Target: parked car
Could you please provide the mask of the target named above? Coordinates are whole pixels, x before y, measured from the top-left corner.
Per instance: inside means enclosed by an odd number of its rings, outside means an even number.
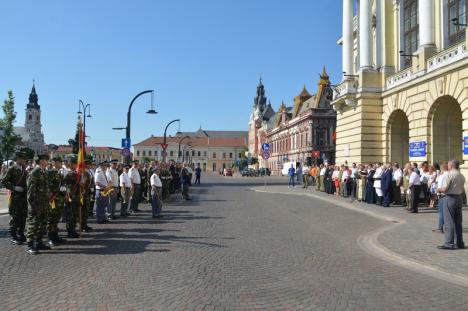
[[[230,168],[225,168],[223,174],[225,176],[233,176],[232,169]]]
[[[249,170],[248,168],[244,168],[241,172],[241,176],[244,177],[248,177],[250,173],[249,174]]]

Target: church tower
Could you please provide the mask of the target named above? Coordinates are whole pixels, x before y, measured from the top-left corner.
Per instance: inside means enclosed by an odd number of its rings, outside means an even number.
[[[29,138],[25,143],[27,147],[35,151],[36,155],[43,153],[44,149],[44,136],[42,132],[41,117],[41,113],[40,106],[38,103],[38,96],[35,87],[34,82],[32,88],[29,98],[29,102],[27,105],[25,117],[25,130],[29,137]]]

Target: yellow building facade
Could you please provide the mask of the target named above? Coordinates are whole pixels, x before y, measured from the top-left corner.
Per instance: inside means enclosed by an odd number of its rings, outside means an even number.
[[[343,37],[338,41],[343,47],[343,80],[334,90],[333,104],[338,113],[336,137],[336,162],[341,164],[345,161],[361,163],[380,162],[423,162],[438,163],[452,159],[460,159],[463,173],[468,174],[468,55],[465,31],[466,23],[466,0],[343,0]]]

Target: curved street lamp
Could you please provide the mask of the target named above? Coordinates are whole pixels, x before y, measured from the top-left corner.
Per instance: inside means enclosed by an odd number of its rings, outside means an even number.
[[[165,146],[166,148],[166,143],[167,139],[166,134],[167,136],[167,130],[169,126],[170,125],[175,122],[180,122],[180,119],[176,119],[171,121],[166,125],[164,133],[163,146],[164,144],[163,151],[163,162],[166,162],[166,155],[167,157]]]
[[[111,129],[116,130],[126,130],[126,139],[130,141],[131,133],[131,110],[133,105],[136,100],[136,99],[145,94],[151,93],[151,104],[150,109],[145,113],[152,114],[157,114],[157,111],[154,110],[153,103],[154,90],[147,90],[142,92],[141,92],[134,97],[130,102],[127,114],[127,126],[125,127],[115,127]],[[129,163],[130,161],[129,156],[126,157],[126,162]]]
[[[86,129],[86,119],[92,117],[90,113],[90,107],[91,107],[89,103],[85,105],[83,101],[80,98],[79,101],[79,109],[77,113],[77,114],[82,115],[83,115],[83,129],[84,133],[85,145],[86,147],[86,137],[90,137],[85,134],[87,134]]]

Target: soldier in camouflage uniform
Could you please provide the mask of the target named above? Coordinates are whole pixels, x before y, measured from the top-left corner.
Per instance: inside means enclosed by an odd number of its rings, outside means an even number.
[[[66,225],[68,234],[68,238],[78,238],[79,236],[76,230],[76,226],[78,218],[79,208],[81,208],[81,199],[82,195],[81,193],[82,187],[80,183],[79,176],[77,170],[77,156],[72,156],[69,160],[70,170],[64,179],[64,182],[67,188],[68,198],[66,206]]]
[[[10,190],[10,198],[8,204],[10,219],[9,226],[12,239],[12,243],[19,245],[27,241],[24,235],[24,231],[26,222],[28,206],[27,203],[27,176],[28,174],[26,170],[26,155],[19,152],[16,155],[16,164],[9,168],[5,176],[2,180],[2,183],[6,189]]]
[[[94,178],[91,174],[90,168],[92,163],[93,162],[89,160],[85,160],[86,168],[82,175],[81,188],[82,186],[83,203],[81,206],[81,226],[80,230],[83,231],[88,232],[93,229],[88,225],[87,221],[89,216],[89,209],[92,209],[91,200],[94,188],[94,182],[93,178]]]
[[[50,198],[50,206],[48,211],[47,220],[47,228],[49,241],[47,242],[51,246],[55,246],[64,241],[59,237],[59,231],[58,224],[62,215],[64,209],[66,197],[66,188],[64,182],[64,177],[61,172],[62,164],[62,160],[59,156],[52,159],[53,163],[53,168],[47,171],[47,176],[49,184],[49,189],[51,193]]]
[[[28,225],[27,238],[28,249],[27,250],[29,254],[34,255],[38,253],[38,249],[42,249],[46,248],[42,241],[42,237],[43,233],[42,228],[45,213],[49,205],[49,193],[50,195],[45,169],[48,163],[48,155],[39,155],[36,161],[36,166],[28,176],[27,183],[28,216],[27,221]]]

